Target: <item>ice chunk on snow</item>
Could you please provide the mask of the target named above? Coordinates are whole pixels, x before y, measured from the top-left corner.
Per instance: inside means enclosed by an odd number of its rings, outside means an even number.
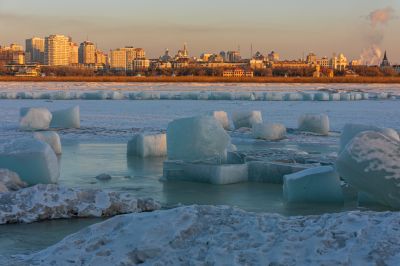
[[[160,209],[160,204],[150,199],[138,199],[133,197],[131,193],[117,192],[110,192],[101,190],[89,189],[76,189],[61,187],[53,184],[47,185],[41,184],[4,195],[0,195],[0,202],[5,203],[0,205],[0,224],[13,223],[29,223],[42,220],[79,217],[104,217],[126,213],[149,211]]]
[[[285,94],[284,99],[286,101],[299,101],[303,100],[303,95],[299,93],[295,92],[290,92]]]
[[[135,156],[144,158],[147,157],[155,157],[166,156],[167,152],[166,135],[167,134],[164,133],[160,134],[136,134],[128,143],[127,148],[127,152],[129,156]]]
[[[339,177],[332,167],[328,166],[321,166],[301,171],[296,173],[284,176],[283,193],[285,200],[289,203],[343,203],[344,200]]]
[[[303,100],[306,101],[313,101],[314,99],[314,93],[304,92],[303,94],[302,92]]]
[[[336,163],[340,176],[357,189],[366,192],[372,196],[382,204],[391,206],[395,208],[400,208],[400,142],[392,139],[378,132],[372,131],[366,131],[359,134],[350,141],[341,153]]]
[[[332,101],[339,101],[340,99],[340,94],[338,93],[331,93],[329,96],[329,100]]]
[[[195,163],[189,163],[181,161],[164,161],[163,176],[165,180],[176,180],[207,183],[216,184],[230,184],[235,183],[244,182],[248,181],[248,170],[246,164],[219,164],[217,165],[213,164]]]
[[[350,101],[351,99],[351,95],[348,93],[341,93],[340,96],[340,100],[343,101]]]
[[[15,172],[19,175],[21,179],[31,185],[41,183],[53,183],[57,182],[59,175],[59,167],[57,158],[52,148],[45,142],[34,139],[16,139],[0,145],[0,168],[5,168]]]
[[[283,97],[284,95],[282,93],[278,92],[266,92],[265,96],[265,100],[268,101],[282,101],[284,97]]]
[[[362,92],[362,99],[365,100],[369,100],[369,93],[364,92],[363,94]]]
[[[24,115],[20,118],[20,128],[23,130],[45,130],[49,128],[50,123],[52,119],[52,115],[48,109],[44,108],[21,108],[20,113]]]
[[[283,176],[304,170],[310,167],[300,164],[295,164],[275,162],[261,161],[251,161],[247,162],[248,168],[248,175],[249,181],[258,182],[272,183],[283,184]]]
[[[80,128],[80,110],[79,106],[75,106],[67,109],[54,111],[52,113],[52,120],[50,126],[54,128]]]
[[[329,125],[329,119],[327,115],[323,114],[305,114],[300,117],[298,123],[298,128],[300,131],[311,132],[323,135],[328,135],[329,133],[330,126]]]
[[[262,123],[262,116],[260,111],[243,111],[239,112],[234,112],[232,116],[232,118],[235,129],[238,129],[242,127],[246,127],[251,128],[253,124],[258,123]]]
[[[205,160],[210,160],[216,162],[222,162],[226,160],[227,150],[230,143],[230,138],[219,122],[214,117],[206,116],[201,116],[197,117],[193,117],[180,119],[175,120],[168,124],[167,133],[167,153],[170,160],[200,161]]]
[[[382,129],[378,127],[369,125],[355,124],[346,124],[343,129],[340,138],[340,151],[342,151],[349,142],[358,134],[365,131],[376,131],[381,133],[395,140],[399,141],[400,139],[398,133],[394,129],[388,128],[384,128]]]
[[[13,191],[15,191],[26,187],[27,185],[26,183],[21,180],[17,173],[14,172],[7,169],[0,169],[0,184],[4,186],[7,189],[2,192]]]
[[[237,92],[239,93],[235,93],[235,100],[254,101],[255,99],[255,95],[251,92]]]
[[[211,100],[234,100],[235,97],[234,96],[231,92],[211,92],[208,99]]]
[[[227,113],[224,111],[212,111],[207,114],[213,117],[219,122],[220,122],[223,128],[227,130],[229,130],[230,129],[229,120]]]
[[[110,91],[112,92],[108,92],[107,99],[116,100],[121,100],[125,99],[125,95],[121,92],[117,91]]]
[[[81,95],[81,99],[88,100],[105,100],[107,97],[107,92],[103,91],[99,91],[95,92],[86,92],[82,94]]]
[[[316,94],[315,92],[314,99],[314,100],[319,101],[328,101],[330,97],[329,98],[329,93],[321,92],[317,92]]]
[[[55,132],[51,131],[46,131],[44,132],[36,132],[34,135],[35,138],[39,140],[43,141],[50,145],[54,152],[58,155],[62,153],[62,148],[60,139],[59,135]]]
[[[254,138],[268,140],[279,140],[284,138],[286,134],[286,129],[284,125],[283,124],[271,123],[254,123],[252,129],[252,133]]]

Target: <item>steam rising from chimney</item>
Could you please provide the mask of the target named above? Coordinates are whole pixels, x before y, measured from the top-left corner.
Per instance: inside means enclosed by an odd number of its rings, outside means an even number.
[[[369,20],[370,26],[368,38],[369,42],[369,47],[363,50],[362,54],[360,56],[360,60],[361,64],[368,65],[378,65],[382,56],[382,52],[379,46],[382,42],[384,38],[384,28],[390,20],[395,19],[395,10],[391,7],[386,7],[386,8],[374,10],[366,17]]]

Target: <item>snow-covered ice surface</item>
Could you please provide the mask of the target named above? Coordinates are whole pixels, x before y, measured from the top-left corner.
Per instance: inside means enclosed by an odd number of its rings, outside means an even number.
[[[286,139],[271,142],[253,139],[249,130],[229,132],[238,150],[260,160],[272,156],[278,161],[297,160],[296,154],[332,161],[337,155],[339,144],[339,132],[346,123],[369,124],[384,128],[400,129],[400,112],[398,100],[344,101],[252,101],[234,100],[228,101],[154,100],[150,101],[130,100],[82,100],[76,101],[56,100],[0,100],[0,143],[13,138],[30,136],[34,133],[19,130],[19,109],[23,107],[45,107],[52,111],[65,109],[78,105],[80,109],[81,129],[61,129],[56,131],[61,137],[63,153],[60,159],[61,167],[60,185],[71,188],[90,189],[103,189],[107,191],[127,192],[136,198],[152,197],[166,207],[174,207],[181,204],[229,205],[256,212],[278,213],[288,218],[272,214],[255,214],[236,210],[228,211],[238,215],[241,225],[250,224],[259,219],[253,217],[276,217],[281,223],[272,226],[271,232],[278,237],[280,230],[288,230],[275,242],[283,245],[292,239],[302,239],[303,234],[310,237],[306,238],[309,249],[299,249],[307,254],[298,258],[336,258],[370,258],[373,262],[377,256],[382,256],[385,263],[390,264],[390,253],[396,251],[398,241],[389,245],[390,239],[386,239],[386,234],[378,235],[378,230],[396,230],[398,224],[393,225],[393,219],[400,218],[397,212],[379,213],[367,212],[365,208],[356,208],[356,193],[349,188],[344,191],[345,202],[344,206],[309,205],[285,206],[282,196],[282,185],[249,182],[224,186],[175,181],[161,182],[163,158],[127,158],[126,143],[136,133],[154,133],[165,132],[168,123],[175,119],[204,114],[217,110],[226,111],[231,118],[233,112],[242,111],[261,110],[264,122],[281,123],[288,129]],[[275,84],[166,84],[110,83],[73,83],[0,83],[0,91],[60,91],[83,92],[120,90],[125,93],[149,90],[154,92],[151,97],[156,97],[158,92],[198,92],[202,91],[235,92],[242,94],[246,91],[263,92],[292,92],[334,88],[348,90],[360,89],[371,93],[384,91],[399,95],[400,85],[330,84],[326,85],[312,84],[308,85],[298,84],[289,85]],[[1,256],[33,252],[55,243],[65,236],[99,220],[93,219],[69,219],[21,225],[0,225],[0,262],[10,262]],[[329,117],[332,132],[328,137],[294,131],[299,116],[306,113],[326,113]],[[294,259],[282,245],[279,253],[274,249],[264,257],[275,261],[281,258]],[[232,252],[237,258],[251,254],[260,254],[261,250],[243,249],[239,245],[237,250]],[[254,244],[258,242],[253,239],[239,241],[246,236],[231,235],[235,240],[220,243]],[[103,173],[113,176],[109,181],[96,180],[95,176]],[[370,254],[350,255],[346,250],[364,251]],[[303,247],[300,241],[290,247],[294,250]],[[322,254],[315,257],[308,255],[308,251]],[[332,248],[329,252],[319,248],[328,246]],[[206,211],[212,216],[216,207]],[[258,234],[265,235],[261,224]],[[223,222],[220,227],[216,231],[226,227]],[[292,215],[311,215],[317,215],[296,217]],[[268,252],[269,248],[263,248],[262,252]],[[208,221],[198,220],[199,224]],[[215,215],[222,218],[216,210]],[[337,214],[328,214],[334,212],[344,212]],[[357,209],[361,212],[349,212]],[[173,219],[172,213],[168,219]],[[164,225],[158,221],[158,226]]]
[[[113,192],[91,189],[75,189],[62,187],[53,184],[47,185],[41,184],[14,192],[0,193],[0,224],[21,223],[29,223],[43,220],[80,217],[104,217],[133,212],[152,211],[160,208],[160,205],[152,199],[138,199],[134,197],[129,193]]]
[[[101,223],[89,227],[67,237],[57,244],[35,254],[17,258],[7,265],[135,265],[139,264],[148,265],[397,265],[400,260],[400,212],[349,212],[316,216],[283,217],[276,214],[256,214],[228,207],[198,206],[189,206],[141,214],[131,214],[118,216]]]

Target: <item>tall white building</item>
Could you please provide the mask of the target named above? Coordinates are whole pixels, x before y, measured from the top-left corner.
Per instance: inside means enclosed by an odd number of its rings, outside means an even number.
[[[45,51],[44,64],[51,66],[66,66],[70,64],[71,60],[71,45],[70,38],[66,36],[62,35],[51,35],[45,38]]]
[[[25,54],[26,60],[29,64],[30,63],[44,64],[45,41],[43,38],[33,37],[34,38],[26,39],[25,44],[26,42]]]

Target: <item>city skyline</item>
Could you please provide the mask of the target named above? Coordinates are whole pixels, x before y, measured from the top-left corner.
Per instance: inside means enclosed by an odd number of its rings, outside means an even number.
[[[243,57],[249,57],[251,43],[254,51],[265,52],[273,50],[278,51],[283,59],[296,59],[311,51],[322,56],[330,56],[334,53],[344,52],[351,59],[359,59],[364,50],[368,50],[374,45],[382,50],[387,50],[393,63],[400,62],[400,49],[396,48],[400,40],[397,30],[400,26],[397,12],[398,4],[394,1],[364,1],[356,0],[349,3],[342,0],[331,3],[315,3],[311,1],[277,3],[270,1],[251,1],[251,4],[232,1],[220,1],[214,4],[207,0],[200,3],[176,0],[170,1],[168,5],[157,1],[126,3],[117,0],[112,3],[98,3],[94,1],[79,2],[74,0],[64,3],[55,3],[45,0],[33,3],[16,0],[11,2],[0,0],[0,26],[2,34],[0,42],[3,46],[12,42],[23,44],[25,39],[35,36],[43,37],[56,33],[72,36],[78,44],[88,39],[96,43],[101,50],[106,51],[128,45],[145,48],[149,58],[155,58],[162,54],[165,48],[175,51],[181,48],[183,42],[187,42],[190,48],[191,54],[197,56],[204,52],[218,52],[222,50],[237,50],[239,46]],[[386,10],[389,16],[379,21],[374,25],[370,15],[377,10]],[[249,16],[249,12],[255,15]]]

